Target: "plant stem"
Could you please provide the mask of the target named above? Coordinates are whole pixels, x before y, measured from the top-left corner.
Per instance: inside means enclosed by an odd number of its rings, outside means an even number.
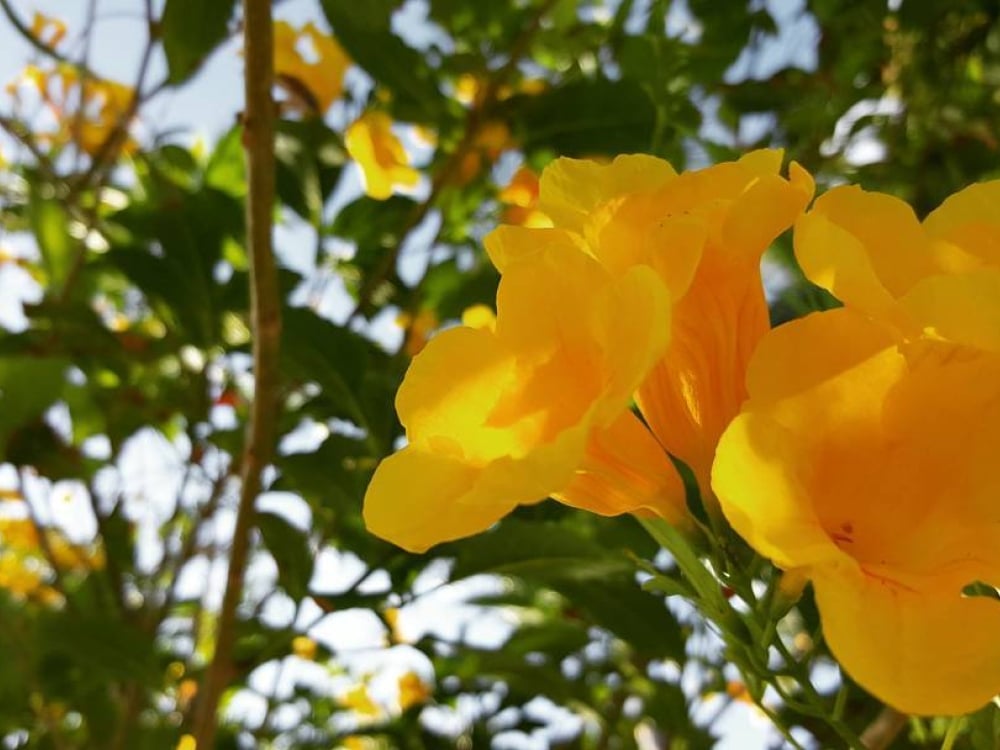
[[[276,419],[279,350],[281,326],[280,299],[272,242],[273,209],[275,192],[273,73],[273,32],[270,0],[244,0],[245,98],[244,131],[248,185],[246,216],[248,250],[250,258],[250,312],[253,335],[254,393],[242,462],[242,483],[223,600],[216,633],[215,653],[206,673],[194,727],[197,747],[207,750],[214,746],[220,698],[234,671],[232,662],[237,622],[236,611],[242,595],[254,521],[254,505],[261,488],[261,473],[273,454]]]
[[[908,717],[904,714],[886,705],[870,725],[866,728],[861,737],[862,744],[868,750],[884,750],[890,746],[908,722]]]

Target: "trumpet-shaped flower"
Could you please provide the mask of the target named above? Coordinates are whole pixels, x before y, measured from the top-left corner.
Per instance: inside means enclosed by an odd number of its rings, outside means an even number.
[[[965,713],[982,705],[1000,690],[1000,601],[966,593],[971,583],[1000,584],[1000,490],[995,453],[1000,438],[1000,222],[995,219],[1000,183],[985,183],[956,194],[920,224],[905,205],[887,196],[842,187],[825,195],[796,228],[796,251],[809,278],[841,296],[846,308],[815,314],[776,329],[761,342],[748,371],[749,400],[720,441],[713,473],[714,489],[731,524],[753,546],[780,566],[812,579],[827,642],[848,673],[876,696],[905,712],[920,714]]]
[[[483,530],[516,507],[551,496],[569,505],[606,515],[633,512],[658,515],[677,525],[686,522],[684,487],[669,454],[695,465],[738,408],[745,359],[768,322],[759,273],[759,257],[772,239],[789,226],[811,196],[811,179],[794,167],[792,182],[779,178],[780,152],[757,152],[733,163],[679,176],[666,162],[647,156],[623,156],[608,164],[560,158],[541,175],[539,208],[553,219],[554,228],[502,227],[486,238],[486,249],[501,275],[495,324],[455,328],[437,335],[413,361],[396,399],[409,444],[378,467],[365,499],[365,516],[371,531],[413,551]],[[646,423],[629,409],[636,396]]]
[[[408,156],[401,142],[391,131],[392,122],[388,115],[379,111],[369,111],[351,125],[345,133],[345,145],[349,155],[361,166],[365,191],[370,197],[380,200],[389,198],[396,187],[415,187],[419,181],[419,172],[410,165]]]
[[[274,69],[277,82],[298,100],[303,100],[309,105],[305,108],[321,116],[343,92],[344,74],[352,62],[333,36],[320,31],[311,21],[298,30],[283,20],[274,23]],[[303,53],[302,47],[305,43],[312,47],[312,56],[306,57]]]

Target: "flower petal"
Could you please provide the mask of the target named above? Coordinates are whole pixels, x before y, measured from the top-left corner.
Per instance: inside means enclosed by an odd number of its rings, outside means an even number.
[[[589,160],[560,158],[551,163],[544,171],[540,179],[539,196],[539,208],[559,227],[580,231],[592,211],[606,200],[628,193],[652,190],[675,178],[676,173],[669,163],[655,157],[641,154],[619,155],[608,165]]]
[[[569,485],[555,494],[555,498],[568,505],[603,515],[613,515],[644,510],[654,513],[675,525],[681,525],[687,522],[685,489],[681,478],[664,451],[641,421],[629,411],[625,411],[606,428],[594,432],[587,446],[585,459]]]
[[[954,273],[970,270],[984,264],[994,268],[1000,268],[1000,219],[997,215],[997,207],[1000,203],[1000,179],[972,185],[948,198],[924,220],[924,228],[928,235],[939,243],[936,249],[941,253],[937,259],[943,270]]]
[[[796,435],[767,416],[750,412],[741,414],[729,425],[719,442],[712,471],[712,488],[726,517],[735,531],[755,549],[783,569],[802,568],[843,555],[829,538],[811,504],[807,479],[802,474],[802,458],[796,447]]]
[[[823,216],[831,224],[853,238],[854,242],[842,251],[837,250],[842,234],[836,233],[837,240],[822,241],[812,233],[803,239],[800,262],[810,279],[826,288],[847,304],[857,304],[823,282],[834,281],[844,292],[860,286],[865,274],[873,273],[878,282],[892,298],[898,298],[922,278],[939,271],[933,257],[932,250],[912,209],[904,202],[890,195],[864,191],[856,186],[843,186],[832,189],[817,200],[809,217]],[[868,278],[864,286],[871,287],[873,282]],[[867,264],[856,256],[860,251]],[[797,240],[796,253],[800,253]]]
[[[1000,270],[986,269],[977,272],[932,276],[916,284],[902,300],[902,305],[917,325],[932,335],[992,352],[1000,352]]]
[[[901,711],[919,715],[964,714],[982,707],[1000,690],[1000,602],[988,597],[961,597],[958,592],[916,591],[881,577],[869,575],[857,566],[846,565],[824,569],[814,575],[813,581],[825,636],[835,656],[853,678],[877,697]]]

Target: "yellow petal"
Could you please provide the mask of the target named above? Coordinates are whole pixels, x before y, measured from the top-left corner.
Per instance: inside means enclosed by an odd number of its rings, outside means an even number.
[[[674,178],[676,173],[669,163],[655,157],[639,154],[617,156],[610,164],[600,164],[594,161],[565,158],[558,158],[545,169],[540,179],[539,207],[560,227],[580,231],[592,210],[607,200],[627,193],[653,190]]]
[[[800,218],[795,226],[794,243],[796,259],[809,280],[830,292],[846,304],[882,319],[892,319],[895,314],[894,298],[883,284],[876,272],[866,248],[857,238],[822,214],[814,211]]]
[[[794,569],[837,558],[843,555],[828,536],[811,504],[810,488],[804,475],[801,456],[796,449],[797,435],[768,417],[749,412],[735,418],[720,439],[712,472],[712,488],[726,517],[735,531],[755,549],[782,569]]]
[[[350,59],[332,36],[321,31],[310,21],[299,30],[284,21],[275,21],[274,26],[274,70],[279,83],[285,83],[287,88],[302,87],[313,98],[317,114],[322,115],[342,93],[344,73],[350,65]],[[300,51],[300,45],[305,42],[311,45],[315,59],[306,59]]]
[[[477,467],[432,451],[409,446],[380,462],[367,491],[364,503],[365,524],[372,533],[412,552],[421,552],[438,543],[471,535],[485,530],[516,507],[518,501],[542,498],[489,497],[477,489],[477,483],[484,474]]]
[[[1000,203],[1000,179],[972,185],[950,197],[926,218],[923,225],[929,237],[939,242],[938,249],[940,254],[936,259],[939,265],[948,272],[962,272],[984,265],[1000,270],[1000,220],[997,215],[997,207]]]
[[[636,394],[637,403],[655,435],[668,451],[688,464],[695,474],[704,493],[709,488],[709,473],[718,439],[745,399],[745,369],[756,343],[768,328],[768,312],[758,270],[754,268],[716,269],[706,265],[699,269],[687,293],[673,309],[673,322],[669,347]]]
[[[819,313],[813,313],[772,330],[760,340],[747,371],[747,385],[749,393],[757,404],[780,400],[803,392],[839,375],[895,344],[897,340],[892,329],[871,321],[857,311],[846,307]]]
[[[833,189],[817,200],[813,210],[796,225],[795,244],[796,255],[807,277],[832,293],[845,303],[882,319],[891,320],[896,315],[894,302],[922,279],[940,271],[939,252],[929,241],[909,206],[892,196],[866,192],[855,186],[844,186]]]
[[[528,259],[543,252],[574,254],[590,254],[580,235],[558,228],[538,228],[522,226],[501,225],[485,236],[484,245],[490,260],[500,273],[504,273],[511,261]]]
[[[913,287],[902,301],[902,305],[916,325],[936,337],[994,352],[1000,352],[1000,270],[986,269],[962,274],[933,276],[923,280]]]
[[[637,264],[647,264],[655,267],[675,299],[680,299],[687,290],[700,261],[709,232],[705,222],[683,214],[671,215],[669,206],[658,193],[636,193],[609,200],[594,210],[585,225],[584,232],[591,253],[615,275]]]
[[[588,444],[585,458],[569,485],[555,494],[555,498],[568,505],[607,516],[638,511],[652,512],[675,525],[684,525],[687,521],[685,489],[679,475],[664,451],[637,417],[629,411],[625,411],[606,428],[595,431]]]
[[[474,329],[495,330],[496,322],[496,315],[491,307],[481,304],[477,304],[463,310],[461,318],[462,325]]]
[[[414,187],[419,181],[419,172],[409,165],[409,158],[402,144],[391,130],[392,121],[384,112],[369,111],[351,125],[345,133],[345,145],[348,152],[361,168],[366,194],[378,200],[384,200],[390,197],[396,187]]]
[[[812,179],[796,165],[790,182],[777,176],[781,161],[781,151],[761,151],[748,154],[744,159],[681,175],[653,195],[668,209],[672,218],[665,220],[651,261],[669,286],[683,289],[674,307],[670,347],[637,394],[638,406],[663,447],[692,468],[707,499],[710,471],[717,440],[746,397],[744,381],[747,363],[759,339],[769,329],[769,317],[759,272],[760,257],[774,239],[791,225],[812,194]],[[697,261],[693,278],[685,267],[689,257]],[[686,247],[700,249],[676,252]],[[690,225],[685,232],[680,222]]]
[[[1000,602],[986,597],[962,598],[957,591],[916,590],[884,578],[868,575],[858,566],[844,565],[814,575],[814,585],[825,636],[835,657],[855,680],[883,701],[905,713],[922,715],[965,714],[984,706],[1000,689]]]

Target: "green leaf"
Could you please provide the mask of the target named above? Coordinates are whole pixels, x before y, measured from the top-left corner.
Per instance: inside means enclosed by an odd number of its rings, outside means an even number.
[[[206,58],[227,36],[229,21],[232,16],[237,0],[167,0],[161,22],[161,31],[168,68],[168,80],[173,84],[179,84],[195,73]]]
[[[258,512],[256,522],[266,546],[277,563],[279,583],[293,599],[299,600],[308,594],[308,585],[313,573],[313,554],[309,544],[308,536],[282,516],[271,512]]]
[[[609,554],[606,549],[558,524],[525,522],[514,519],[509,519],[492,531],[445,547],[440,552],[445,555],[455,554],[456,559],[452,574],[454,580],[481,573],[493,573],[511,575],[547,583],[563,579],[583,580],[600,579],[608,575],[627,573],[635,568],[623,553]]]
[[[395,4],[382,0],[372,3],[359,3],[354,0],[322,0],[322,6],[338,40],[353,60],[373,77],[377,85],[391,90],[393,95],[392,108],[397,117],[406,121],[433,123],[444,107],[445,102],[435,80],[433,71],[428,67],[425,55],[410,47],[392,33],[390,25],[390,11]]]
[[[579,156],[649,151],[656,126],[656,113],[652,101],[639,83],[628,79],[615,81],[599,78],[591,80],[581,80],[531,96],[514,96],[498,112],[514,123],[524,150],[548,149],[559,155]]]
[[[92,615],[67,610],[63,612],[53,612],[42,620],[40,628],[40,640],[45,646],[47,656],[67,659],[82,670],[77,679],[98,684],[112,680],[134,680],[151,683],[160,677],[152,639],[121,620],[115,613]]]
[[[54,199],[41,198],[32,190],[33,196],[29,204],[29,220],[49,277],[49,292],[59,295],[70,275],[75,258],[77,244],[69,233],[69,215],[63,204]]]
[[[313,118],[303,121],[280,121],[277,125],[275,146],[276,168],[276,188],[279,199],[291,208],[304,219],[318,226],[322,219],[323,208],[337,184],[346,155],[340,136],[319,119]]]
[[[970,746],[975,750],[992,750],[1000,746],[1000,710],[992,703],[966,719],[969,735]]]
[[[43,359],[24,356],[7,356],[0,358],[0,438],[24,424],[41,416],[61,395],[65,387],[64,374],[69,364],[65,359]]]
[[[237,198],[243,198],[247,192],[245,159],[242,141],[243,127],[237,126],[229,130],[217,143],[204,170],[204,184]]]

